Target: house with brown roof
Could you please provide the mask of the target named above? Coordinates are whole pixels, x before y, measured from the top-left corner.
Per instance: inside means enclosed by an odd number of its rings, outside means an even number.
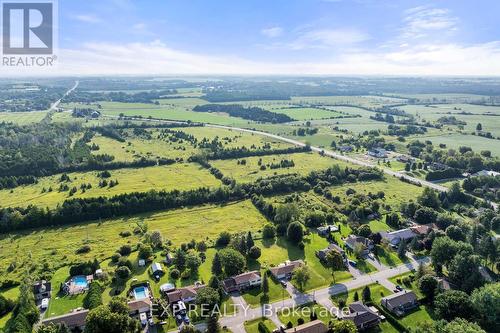
[[[432,230],[437,228],[437,226],[433,223],[429,223],[431,224],[420,225],[416,225],[409,228],[418,236],[425,236]]]
[[[146,299],[142,299],[131,301],[127,303],[129,308],[129,315],[132,317],[138,316],[142,313],[151,314],[152,308],[152,303],[150,299],[148,298],[144,298]]]
[[[195,286],[189,286],[177,289],[166,293],[166,296],[169,303],[171,305],[180,301],[185,302],[183,303],[188,303],[192,302],[196,300],[197,292],[201,289],[205,287],[205,285],[197,285]]]
[[[373,327],[378,326],[381,320],[380,316],[377,313],[360,301],[349,304],[349,314],[342,317],[342,320],[349,320],[353,322],[356,326],[359,331],[367,329]]]
[[[318,257],[321,262],[326,263],[326,258],[328,254],[332,251],[337,251],[341,254],[343,258],[344,264],[346,267],[348,264],[348,258],[345,252],[341,247],[334,243],[330,243],[328,247],[324,249],[320,250],[316,252],[316,256]]]
[[[226,279],[222,282],[222,286],[226,293],[229,293],[233,292],[240,291],[261,285],[261,275],[259,271],[252,271],[250,272],[246,272],[230,278]]]
[[[417,297],[413,291],[403,290],[403,291],[390,295],[381,299],[381,305],[389,311],[394,314],[398,316],[402,316],[411,310],[418,306],[418,301]]]
[[[85,327],[86,318],[89,310],[85,309],[85,310],[76,311],[66,314],[58,316],[43,320],[41,323],[46,326],[52,324],[56,325],[60,324],[64,324],[71,330],[79,330],[83,331]]]
[[[292,261],[288,261],[279,265],[275,267],[270,268],[270,272],[274,277],[275,278],[279,280],[284,279],[290,279],[292,276],[294,270],[304,265],[304,262],[301,260],[296,260]]]
[[[328,327],[320,320],[316,320],[288,329],[287,329],[283,332],[287,333],[327,333],[328,331]]]

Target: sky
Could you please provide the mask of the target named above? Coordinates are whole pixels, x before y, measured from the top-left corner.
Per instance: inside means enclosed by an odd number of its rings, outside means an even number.
[[[23,71],[0,67],[5,74],[29,73],[33,74],[68,75],[132,74],[143,75],[209,74],[290,75],[385,75],[500,76],[500,25],[498,21],[500,0],[405,1],[363,0],[200,0],[58,0],[58,34],[57,66],[53,68],[30,69]]]

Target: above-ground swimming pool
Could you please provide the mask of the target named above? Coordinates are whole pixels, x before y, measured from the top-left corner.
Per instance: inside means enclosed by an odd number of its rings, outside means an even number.
[[[76,276],[72,278],[72,281],[75,286],[82,288],[87,288],[88,286],[88,282],[86,277],[84,276]]]
[[[133,293],[134,291],[134,297],[136,300],[148,298],[149,296],[149,292],[147,288],[142,286],[140,287],[138,287],[134,288]]]

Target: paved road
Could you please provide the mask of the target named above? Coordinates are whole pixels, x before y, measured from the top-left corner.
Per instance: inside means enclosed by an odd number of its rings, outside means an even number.
[[[71,88],[67,91],[66,92],[61,98],[52,104],[49,110],[50,111],[54,111],[57,109],[63,98],[67,96],[71,93],[78,87],[79,83],[79,81],[77,80],[72,88]]]
[[[308,294],[304,294],[294,291],[291,298],[256,308],[252,308],[246,307],[241,309],[234,315],[222,317],[220,321],[221,325],[229,327],[233,332],[244,333],[243,323],[247,320],[257,319],[264,316],[269,318],[275,322],[276,314],[279,310],[309,303],[315,301],[324,306],[331,311],[336,311],[331,300],[331,296],[347,292],[347,291],[359,288],[375,283],[379,283],[391,290],[395,287],[388,279],[410,271],[417,269],[419,263],[430,263],[430,257],[426,257],[418,259],[411,259],[410,262],[406,263],[371,274],[366,274],[342,283],[318,290]]]

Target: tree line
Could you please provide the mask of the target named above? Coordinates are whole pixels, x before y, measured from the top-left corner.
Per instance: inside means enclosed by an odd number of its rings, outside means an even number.
[[[241,118],[255,121],[259,122],[280,123],[284,123],[289,122],[295,120],[284,114],[272,112],[258,107],[245,107],[241,105],[237,104],[206,104],[204,105],[199,105],[194,107],[192,111],[199,112],[221,112],[226,113],[233,117],[237,117]]]

